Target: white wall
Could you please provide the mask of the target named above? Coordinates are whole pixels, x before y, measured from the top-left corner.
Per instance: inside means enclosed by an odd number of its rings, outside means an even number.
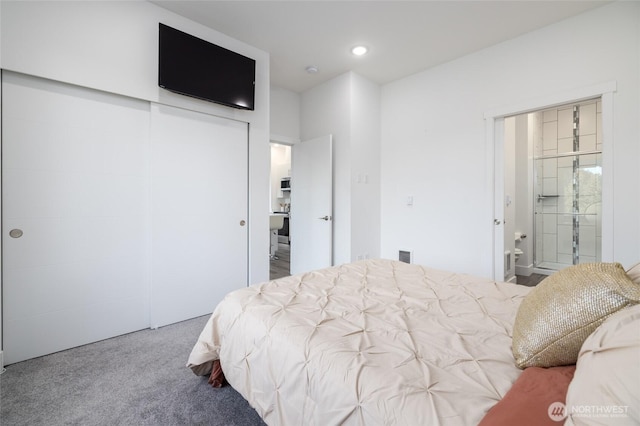
[[[334,248],[333,252],[334,264],[341,264],[349,261],[351,257],[351,204],[350,200],[351,188],[350,149],[350,105],[351,100],[350,91],[351,76],[349,72],[301,94],[301,140],[308,140],[324,135],[333,134],[333,140],[334,200],[333,204]]]
[[[2,8],[0,5],[0,69],[1,71],[2,57],[2,33],[1,29],[2,15]],[[0,342],[2,337],[2,320],[3,316],[2,307],[2,300],[0,295]],[[4,360],[2,348],[0,346],[0,371],[4,366]],[[2,211],[2,207],[1,186],[0,189],[0,212]],[[2,120],[0,120],[0,140],[1,142],[2,128]],[[0,117],[2,117],[2,102],[0,102]],[[2,288],[2,275],[0,272],[0,288]],[[2,259],[2,248],[0,244],[0,259]],[[0,99],[2,99],[2,95],[1,84],[0,87]],[[0,163],[0,176],[2,175],[2,171],[1,162]],[[0,226],[0,230],[2,229]],[[1,266],[1,260],[0,263]]]
[[[515,277],[515,240],[514,235],[515,233],[517,200],[516,193],[516,145],[517,141],[516,132],[516,121],[515,117],[511,117],[504,120],[504,188],[505,198],[503,199],[504,211],[504,238],[505,260],[505,271],[502,277],[504,281],[512,281]],[[507,264],[506,252],[509,251],[509,261]]]
[[[351,260],[380,257],[380,109],[380,86],[368,80],[357,74],[351,74],[352,91],[351,110],[351,223],[352,230],[351,241]]]
[[[533,242],[534,238],[533,227],[533,174],[531,160],[533,156],[532,148],[533,144],[533,124],[534,114],[530,115],[519,115],[515,117],[516,135],[516,187],[515,208],[516,212],[515,231],[528,236],[516,243],[514,247],[522,249],[523,253],[517,263],[516,268],[516,274],[530,276],[533,263]]]
[[[270,123],[271,137],[272,141],[288,143],[289,144],[300,142],[300,95],[295,92],[275,86],[271,86],[270,101]]]
[[[49,1],[45,2],[2,2],[2,59],[1,68],[150,101],[188,108],[250,123],[250,235],[250,280],[253,282],[268,278],[268,262],[261,248],[268,246],[267,228],[269,165],[269,58],[267,53],[147,2],[68,2]],[[256,111],[242,111],[174,94],[159,88],[157,84],[158,22],[162,22],[219,45],[256,59]]]
[[[400,247],[413,249],[416,262],[436,267],[487,276],[493,273],[492,241],[493,189],[488,186],[493,173],[485,159],[493,157],[492,143],[486,141],[483,114],[490,110],[605,82],[617,81],[617,91],[614,95],[613,141],[604,141],[613,145],[613,168],[603,173],[611,173],[614,184],[614,259],[628,266],[640,259],[640,225],[637,212],[640,207],[640,183],[637,161],[640,155],[639,106],[640,67],[638,46],[640,39],[640,2],[617,2],[384,86],[382,90],[382,256],[394,257]],[[403,206],[403,196],[414,194],[414,207]]]
[[[366,257],[379,257],[380,208],[379,175],[380,138],[379,127],[380,105],[380,87],[355,73],[349,72],[301,94],[301,129],[302,141],[328,134],[333,134],[334,172],[334,264],[340,264]]]
[[[300,141],[300,95],[295,92],[275,86],[271,86],[270,103],[270,117],[271,141],[281,146],[271,146],[271,198],[271,211],[280,211],[280,203],[290,203],[290,194],[283,194],[280,190],[280,179],[285,176],[290,176],[291,162],[291,148],[280,144],[292,145]],[[278,195],[286,195],[281,197]]]
[[[264,252],[269,244],[268,234],[269,182],[269,58],[267,53],[149,3],[136,1],[108,2],[4,2],[0,3],[0,34],[1,68],[139,99],[181,107],[246,122],[250,124],[249,147],[249,282],[268,280],[268,259]],[[159,88],[157,84],[158,21],[255,59],[256,63],[256,111],[241,111],[174,94]]]

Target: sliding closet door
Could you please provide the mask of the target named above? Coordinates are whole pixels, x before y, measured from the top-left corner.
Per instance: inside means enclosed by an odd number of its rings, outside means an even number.
[[[152,180],[152,273],[151,326],[156,327],[210,313],[227,292],[247,286],[248,248],[247,234],[248,197],[248,124],[172,107],[151,105]],[[265,247],[265,258],[269,248]]]
[[[3,347],[6,365],[15,362],[148,327],[148,291],[147,220],[149,103],[4,71],[2,86],[3,117],[2,138]]]

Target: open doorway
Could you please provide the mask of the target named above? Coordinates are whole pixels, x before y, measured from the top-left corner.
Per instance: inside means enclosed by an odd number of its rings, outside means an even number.
[[[493,275],[496,280],[516,282],[516,274],[526,278],[528,274],[541,273],[542,277],[574,263],[574,241],[578,241],[575,254],[577,264],[592,261],[613,262],[613,183],[610,173],[612,168],[614,97],[616,83],[612,81],[537,98],[530,101],[503,107],[485,113],[487,141],[492,145],[493,154],[489,167],[493,172],[491,181],[494,189],[493,230]],[[519,132],[507,125],[512,117],[525,122],[526,133],[536,131],[542,136],[547,121],[547,131],[556,128],[556,153],[544,152],[535,155],[533,147],[527,149],[528,174],[527,183],[530,193],[518,202],[513,200],[515,188],[509,188],[510,183],[521,182],[516,180],[506,158],[515,147],[509,148],[506,141],[508,132]],[[554,223],[535,220],[536,210],[539,195],[541,196],[538,211],[555,218],[556,237],[554,243],[551,231],[536,243],[536,236]],[[573,189],[574,163],[577,180],[577,211],[573,210],[574,195],[570,192],[543,193],[555,179],[555,190],[567,188],[561,182],[569,182]],[[528,204],[526,211],[530,212],[529,228],[515,229],[517,205]],[[556,249],[556,261],[545,264],[544,243]],[[585,190],[592,185],[599,187],[599,200],[588,201]],[[587,217],[598,220],[592,229],[595,234],[587,237],[580,232],[586,231]],[[571,117],[568,137],[563,137],[566,123],[549,119],[554,115],[563,122],[562,114]],[[530,113],[543,115],[537,127],[528,123]],[[555,163],[566,163],[563,170],[555,168],[556,177],[549,175]],[[523,245],[530,245],[527,252],[515,257],[516,244],[524,252]],[[535,178],[540,178],[542,187],[533,187]],[[578,138],[577,145],[574,149],[574,130]],[[518,242],[517,232],[526,234]],[[574,113],[579,121],[574,129]],[[588,116],[594,117],[595,110],[595,118],[590,125]],[[592,131],[595,126],[595,146]],[[547,194],[559,196],[542,198]],[[580,127],[580,115],[582,115],[582,131]],[[568,201],[571,210],[565,210]],[[539,168],[533,167],[536,159]],[[553,204],[554,210],[545,204]],[[557,268],[549,268],[554,262]],[[580,177],[585,182],[580,186]],[[593,247],[587,247],[592,240]],[[574,230],[578,233],[574,240]],[[577,219],[574,226],[574,215]]]
[[[602,260],[602,106],[600,97],[570,104],[558,106],[504,118],[504,226],[505,280],[528,285],[535,285],[547,276],[568,266]]]
[[[272,142],[271,147],[270,198],[270,249],[269,253],[270,265],[270,280],[290,276],[290,225],[291,191],[291,146]]]
[[[274,279],[332,266],[333,262],[333,172],[332,135],[326,135],[290,145],[271,141],[271,162],[270,253],[270,278]]]

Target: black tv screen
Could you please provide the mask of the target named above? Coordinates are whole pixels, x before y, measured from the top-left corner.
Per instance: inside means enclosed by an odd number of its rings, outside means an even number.
[[[239,54],[160,23],[159,28],[159,66],[158,83],[160,87],[180,94],[186,95],[240,109],[254,110],[255,86],[255,60]]]

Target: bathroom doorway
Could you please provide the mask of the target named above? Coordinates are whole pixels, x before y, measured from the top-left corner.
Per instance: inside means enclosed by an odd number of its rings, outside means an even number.
[[[534,284],[542,278],[568,266],[602,260],[602,104],[600,97],[579,102],[554,107],[505,118],[504,128],[505,198],[505,281]]]
[[[573,263],[573,230],[577,230],[577,263],[588,262],[587,248],[590,238],[579,233],[586,230],[587,220],[582,220],[582,213],[592,213],[595,209],[601,216],[589,217],[596,220],[595,259],[605,262],[614,262],[613,226],[614,208],[613,180],[610,172],[613,166],[614,126],[614,96],[617,86],[615,80],[590,86],[580,87],[563,92],[550,94],[485,112],[487,142],[491,144],[493,155],[487,158],[494,192],[493,205],[493,217],[489,226],[493,226],[493,276],[496,280],[515,282],[518,276],[530,277],[534,273],[551,274],[556,271],[548,266],[555,266],[559,269]],[[533,144],[527,145],[527,155],[515,157],[529,166],[525,167],[513,167],[526,177],[517,179],[510,167],[517,161],[510,158],[509,151],[522,146],[508,143],[509,132],[522,133],[532,140],[534,128],[538,132],[539,138],[544,136],[544,116],[535,124],[528,121],[547,111],[547,123],[555,122],[557,151],[555,160],[560,163],[571,161],[570,172],[573,176],[573,162],[576,158],[576,176],[581,177],[599,171],[600,177],[592,181],[600,181],[600,204],[592,203],[588,206],[584,205],[586,198],[580,200],[588,184],[578,185],[576,223],[574,228],[573,212],[551,211],[556,213],[556,239],[554,245],[551,231],[547,233],[547,244],[556,249],[556,254],[564,254],[557,248],[568,241],[563,239],[568,228],[559,228],[557,220],[560,213],[569,213],[571,220],[570,228],[571,262],[553,262],[542,265],[544,257],[544,235],[534,244],[534,234],[540,235],[553,222],[539,223],[533,219],[538,192],[534,193],[534,177],[552,182],[553,176],[546,176],[538,171],[534,174],[534,157]],[[563,115],[569,115],[568,109],[573,120],[573,105],[578,105],[582,120],[577,129],[578,151],[573,151],[573,128],[570,138],[557,138],[559,126],[564,126]],[[595,120],[596,152],[589,152],[588,144],[593,143],[593,133],[586,134],[590,127],[587,117],[593,117],[593,105],[595,101]],[[543,143],[539,160],[543,163],[553,163],[550,152],[545,153]],[[514,199],[515,187],[526,186],[525,194]],[[555,179],[565,179],[566,170],[556,169]],[[519,222],[516,226],[516,218],[526,218],[527,214],[533,216],[524,225]],[[553,134],[554,124],[547,124],[545,129]],[[510,129],[508,125],[510,120],[519,125]],[[516,247],[523,251],[516,260]],[[555,114],[562,122],[549,118]],[[528,213],[515,215],[522,209]],[[514,188],[509,189],[509,182],[514,183]],[[571,140],[571,148],[564,147]],[[550,195],[561,195],[559,191]],[[521,233],[519,241],[516,233]]]

